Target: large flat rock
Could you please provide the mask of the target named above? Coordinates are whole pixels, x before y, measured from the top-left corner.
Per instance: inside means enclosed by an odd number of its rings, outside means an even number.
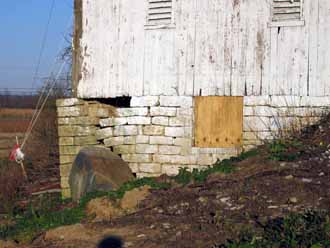
[[[101,147],[85,147],[80,151],[76,157],[71,170],[69,180],[70,187],[73,200],[77,201],[84,195],[89,192],[98,191],[106,191],[119,188],[124,183],[133,179],[135,179],[127,163],[109,149]]]

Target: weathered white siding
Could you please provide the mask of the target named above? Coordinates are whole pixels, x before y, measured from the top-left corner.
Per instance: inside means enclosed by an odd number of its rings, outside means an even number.
[[[271,0],[173,0],[174,16],[171,25],[155,27],[147,26],[148,0],[83,0],[82,36],[80,41],[82,60],[81,66],[82,76],[78,84],[78,96],[83,98],[104,97],[154,95],[271,95],[324,96],[330,95],[330,67],[327,62],[330,55],[328,47],[330,40],[330,0],[303,0],[303,22],[292,23],[288,22],[280,27],[270,25],[271,17]]]

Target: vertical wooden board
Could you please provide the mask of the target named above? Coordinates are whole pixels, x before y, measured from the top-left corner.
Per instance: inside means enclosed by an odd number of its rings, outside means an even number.
[[[120,37],[119,74],[119,83],[123,86],[122,95],[142,95],[143,91],[143,59],[144,41],[145,19],[147,7],[147,0],[142,4],[138,1],[122,0],[120,23]]]
[[[151,30],[146,30],[146,40],[144,50],[144,95],[177,95],[177,69],[175,61],[175,44],[174,40],[175,34],[175,29],[153,29]]]
[[[308,70],[309,64],[309,59],[308,55],[309,49],[309,29],[307,25],[303,26],[305,27],[301,27],[302,31],[301,36],[303,37],[301,41],[302,46],[301,44],[302,49],[297,52],[297,59],[298,63],[296,68],[298,75],[297,74],[298,80],[296,86],[298,89],[296,95],[303,96],[307,96],[308,94],[308,84],[309,68]]]
[[[315,95],[320,96],[330,95],[330,72],[329,65],[330,51],[329,47],[330,41],[330,2],[326,0],[319,0],[319,12],[318,43],[318,73],[319,77],[317,81],[318,85],[316,86],[310,86],[318,89]]]
[[[242,145],[243,125],[243,97],[230,97],[210,96],[208,97],[195,97],[195,146],[200,147],[207,147],[211,148],[220,147],[218,148],[238,147]]]
[[[218,79],[216,77],[217,64],[222,62],[218,55],[217,51],[219,47],[217,41],[218,39],[217,30],[218,28],[217,23],[219,8],[219,4],[217,0],[206,0],[204,1],[198,1],[197,4],[196,29],[195,72],[194,95],[201,95],[205,96],[210,95],[215,95],[216,91],[216,86]]]
[[[112,97],[120,96],[121,94],[120,89],[121,91],[121,86],[119,80],[119,61],[120,43],[118,42],[120,39],[120,24],[121,4],[121,0],[113,0],[114,4],[111,7],[111,12],[113,12],[113,18],[109,22],[112,32],[107,31],[107,37],[110,37],[106,40],[112,41],[107,45],[111,47],[111,53],[107,53],[108,57],[107,56],[108,61],[114,61],[110,63],[111,68],[110,70],[107,68],[108,72],[108,78],[107,82],[109,87],[104,89],[108,89],[107,95],[109,95]],[[101,67],[102,61],[99,61],[98,67]],[[109,63],[104,65],[109,68]],[[106,18],[106,10],[104,14]],[[103,53],[105,51],[99,51]],[[106,43],[108,41],[103,41]],[[99,7],[102,8],[102,6]]]
[[[232,51],[231,66],[232,64],[231,73],[231,95],[234,96],[240,95],[244,95],[244,81],[245,77],[241,77],[240,68],[241,61],[244,61],[244,55],[242,58],[240,51],[243,50],[241,42],[242,42],[244,35],[242,35],[241,28],[246,20],[244,17],[244,4],[240,1],[232,1],[233,9],[231,22],[232,42]],[[245,75],[245,69],[243,73]]]
[[[308,95],[312,96],[316,96],[319,94],[321,86],[320,81],[318,75],[318,56],[319,48],[318,50],[319,28],[319,11],[320,9],[319,0],[315,0],[311,1],[306,1],[306,5],[308,2],[308,11],[305,11],[306,25],[308,25],[309,48],[308,51],[308,59],[309,63],[308,74],[309,75],[307,89],[308,87]]]
[[[310,21],[311,15],[310,17],[311,9],[310,11],[311,6],[311,2],[317,2],[315,1],[305,0],[307,1],[303,1],[303,18],[305,22],[305,26],[303,27],[304,33],[304,38],[303,43],[304,51],[302,55],[304,62],[299,64],[300,65],[299,70],[300,70],[299,79],[300,79],[299,84],[300,92],[299,90],[299,95],[302,96],[308,96],[309,94],[309,68],[310,60],[309,55],[310,49]]]
[[[247,60],[246,67],[246,82],[245,86],[247,95],[262,95],[266,87],[267,90],[267,85],[264,81],[266,77],[265,74],[266,74],[265,69],[268,65],[270,60],[270,31],[267,25],[270,18],[270,10],[269,5],[266,1],[260,0],[250,1],[246,2],[248,17],[248,22],[244,29],[249,33],[247,39],[248,45],[246,51]]]
[[[117,90],[123,95],[128,95],[128,79],[129,81],[128,72],[128,64],[131,59],[133,59],[132,56],[131,46],[134,45],[130,41],[131,36],[135,33],[130,33],[130,24],[133,20],[132,16],[133,12],[133,7],[131,10],[130,5],[126,0],[122,0],[120,3],[119,26],[120,27],[119,32],[119,39],[117,42],[119,43],[118,70],[118,81],[120,88]],[[131,5],[135,5],[132,2]]]
[[[289,74],[291,77],[287,79],[293,81],[293,86],[295,90],[293,91],[293,95],[300,96],[307,96],[307,89],[308,67],[308,55],[307,57],[308,51],[308,35],[306,31],[307,27],[305,26],[301,26],[293,30],[292,43],[298,45],[294,50],[294,59],[292,69],[292,74]]]
[[[227,3],[226,1],[218,1],[217,22],[216,45],[215,43],[216,53],[216,61],[214,77],[216,81],[216,86],[215,84],[216,90],[215,95],[222,96],[224,96],[226,91],[225,86],[224,72],[225,68],[225,51],[224,47],[225,39],[225,32],[227,32],[224,27],[225,27],[226,19],[226,15],[222,10],[226,9]]]
[[[121,52],[122,46],[121,41],[121,37],[122,31],[121,33],[122,23],[123,23],[122,18],[124,13],[123,4],[122,0],[117,0],[117,28],[115,31],[112,35],[117,39],[114,44],[117,44],[117,49],[115,52],[115,56],[113,57],[116,61],[117,59],[116,68],[116,74],[109,78],[112,78],[112,80],[107,82],[111,85],[110,87],[115,84],[115,88],[114,92],[118,95],[125,95],[124,86],[121,80],[122,80],[121,70],[122,66],[121,67],[121,62],[122,50]]]
[[[263,56],[264,56],[262,68],[262,90],[261,95],[271,95],[270,89],[271,89],[273,83],[271,80],[272,70],[271,63],[272,51],[271,47],[272,45],[272,41],[271,37],[272,29],[268,27],[268,23],[271,17],[270,15],[271,11],[267,2],[263,2],[264,15],[262,21],[260,22],[264,22],[263,25],[263,36],[264,48],[264,52]]]
[[[232,89],[231,85],[232,79],[232,52],[233,54],[232,47],[232,42],[233,38],[232,29],[233,7],[233,1],[231,0],[225,0],[225,10],[220,13],[224,15],[224,27],[223,25],[224,32],[224,36],[222,48],[224,51],[223,64],[224,62],[223,73],[223,95],[226,96],[230,96],[232,93]]]
[[[270,58],[270,63],[269,68],[270,74],[269,91],[269,95],[275,95],[277,94],[279,85],[280,85],[278,75],[279,66],[278,55],[278,30],[275,28],[270,28],[271,38]]]
[[[270,90],[273,95],[306,95],[306,89],[308,70],[308,58],[305,56],[308,51],[308,43],[305,30],[305,27],[280,27],[278,28],[272,28],[272,58],[271,62],[272,72],[272,78],[273,82],[271,90]]]
[[[290,94],[291,85],[289,84],[292,83],[287,81],[287,73],[292,70],[289,66],[289,65],[292,59],[291,45],[288,45],[290,41],[290,34],[285,32],[286,29],[284,27],[280,27],[278,30],[277,35],[278,37],[277,42],[278,40],[277,49],[277,60],[278,64],[277,66],[278,70],[277,73],[278,81],[277,79],[278,84],[275,86],[276,90],[275,94],[278,95],[286,95]],[[284,57],[282,55],[286,54]],[[283,50],[284,48],[285,52]]]
[[[306,90],[308,69],[308,60],[305,55],[308,51],[308,42],[307,44],[308,37],[306,37],[305,26],[298,27],[287,27],[283,28],[284,33],[284,37],[283,42],[280,46],[280,55],[282,59],[286,59],[286,67],[282,67],[283,74],[283,79],[286,83],[285,93],[289,95],[296,95],[301,96],[306,95]],[[280,64],[284,66],[284,63]]]
[[[118,83],[117,77],[118,73],[118,60],[112,58],[118,58],[118,42],[114,42],[118,40],[119,15],[119,0],[102,0],[100,1],[85,1],[83,5],[83,21],[84,29],[81,42],[81,46],[83,51],[82,78],[78,89],[80,97],[109,97],[116,96],[116,87]],[[100,36],[101,32],[105,35]],[[103,30],[107,30],[107,32],[103,32]]]
[[[194,83],[195,57],[195,42],[196,8],[197,0],[181,0],[176,3],[175,12],[175,23],[176,27],[175,46],[175,50],[177,71],[177,75],[178,91],[179,95],[183,95],[192,96],[193,94]]]

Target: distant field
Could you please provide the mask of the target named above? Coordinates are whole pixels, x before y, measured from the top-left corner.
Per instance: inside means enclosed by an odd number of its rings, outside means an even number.
[[[0,120],[4,118],[13,118],[22,119],[31,118],[34,112],[34,109],[29,109],[11,108],[0,108]]]
[[[28,126],[34,112],[34,110],[32,109],[23,109],[5,108],[1,108],[0,111],[0,133],[10,133],[25,132]]]

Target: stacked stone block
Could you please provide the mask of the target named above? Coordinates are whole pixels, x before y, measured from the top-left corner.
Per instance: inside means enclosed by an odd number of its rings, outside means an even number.
[[[108,117],[114,113],[113,107],[102,104],[92,101],[89,102],[73,98],[68,99],[62,99],[57,101],[58,125],[60,160],[61,185],[64,198],[70,196],[70,193],[68,180],[73,161],[82,147],[99,145],[101,143],[97,140],[96,131],[98,128],[101,118]]]
[[[248,149],[252,148],[266,140],[270,140],[275,138],[284,131],[289,133],[293,128],[298,129],[316,122],[327,113],[329,113],[330,105],[330,97],[310,97],[288,96],[248,96],[244,98],[244,120],[243,125],[244,148]]]
[[[87,146],[101,145],[111,149],[129,163],[130,168],[138,177],[157,176],[163,174],[176,175],[181,167],[186,167],[190,170],[197,168],[201,169],[214,163],[217,159],[221,160],[238,154],[242,150],[235,148],[202,148],[194,147],[194,114],[193,97],[185,96],[147,96],[143,97],[132,97],[130,107],[115,109],[111,106],[93,101],[86,101],[78,99],[66,99],[57,101],[58,112],[60,156],[63,196],[69,196],[68,178],[73,160],[82,147]],[[318,120],[324,113],[329,111],[330,103],[330,98],[326,97],[262,96],[244,96],[243,149],[249,149],[261,143],[265,140],[273,138],[279,130],[296,122],[309,124]]]
[[[132,97],[130,108],[117,108],[117,116],[113,117],[100,119],[100,129],[96,131],[97,139],[122,157],[129,165],[132,170],[138,177],[151,176],[158,176],[161,174],[176,175],[181,167],[186,167],[191,170],[195,168],[203,168],[214,163],[218,159],[222,159],[237,154],[236,149],[207,149],[193,148],[193,97],[162,96],[150,96],[146,97]]]

